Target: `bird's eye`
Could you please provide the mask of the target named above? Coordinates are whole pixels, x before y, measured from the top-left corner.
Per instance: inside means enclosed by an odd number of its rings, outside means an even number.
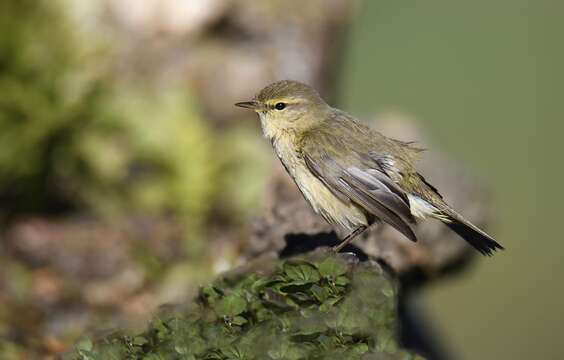
[[[278,110],[283,110],[286,106],[286,104],[282,102],[280,102],[275,104],[275,109]]]

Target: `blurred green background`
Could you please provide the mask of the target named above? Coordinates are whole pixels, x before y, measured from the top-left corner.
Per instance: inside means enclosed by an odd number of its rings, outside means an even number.
[[[560,330],[564,321],[563,240],[556,227],[562,175],[561,144],[564,47],[562,43],[564,3],[554,0],[432,1],[283,1],[217,0],[197,1],[107,0],[96,2],[69,0],[7,0],[0,3],[0,293],[0,358],[21,359],[37,354],[63,354],[83,334],[118,326],[144,326],[148,316],[161,304],[184,301],[194,296],[197,287],[238,263],[250,236],[247,225],[269,200],[264,194],[275,158],[268,143],[261,138],[257,122],[231,104],[248,98],[269,81],[287,77],[309,82],[347,111],[368,118],[380,113],[397,112],[415,118],[428,135],[434,151],[448,153],[491,189],[495,217],[491,231],[508,250],[490,259],[480,259],[471,270],[425,289],[422,299],[450,351],[463,359],[559,359]]]
[[[558,227],[563,172],[561,139],[563,112],[564,47],[562,43],[564,3],[550,0],[530,1],[480,0],[471,2],[438,0],[419,2],[391,1],[367,1],[353,28],[341,82],[341,105],[350,111],[369,113],[401,110],[417,118],[432,137],[433,143],[461,161],[491,186],[497,219],[494,232],[507,250],[491,259],[484,259],[472,272],[425,290],[425,301],[453,349],[464,359],[553,359],[561,357],[564,293],[564,239]]]

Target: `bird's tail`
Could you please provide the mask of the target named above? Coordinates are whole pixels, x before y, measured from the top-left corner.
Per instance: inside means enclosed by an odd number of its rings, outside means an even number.
[[[495,250],[502,250],[505,248],[497,242],[490,236],[457,213],[453,209],[449,209],[446,211],[442,211],[441,219],[448,227],[459,235],[477,250],[484,255],[491,256]]]

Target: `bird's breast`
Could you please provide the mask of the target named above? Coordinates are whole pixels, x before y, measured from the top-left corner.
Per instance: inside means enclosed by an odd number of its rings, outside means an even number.
[[[362,210],[352,203],[346,203],[334,195],[308,168],[303,158],[295,148],[292,141],[286,141],[279,139],[273,140],[273,146],[277,155],[289,174],[291,176],[305,198],[310,204],[316,213],[324,217],[328,222],[342,227],[350,231],[364,225],[364,226],[369,224]]]

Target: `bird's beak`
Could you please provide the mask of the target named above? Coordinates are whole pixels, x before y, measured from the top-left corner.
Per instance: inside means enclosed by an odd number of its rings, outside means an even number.
[[[256,101],[252,100],[254,101],[239,102],[234,105],[236,106],[253,110],[255,110],[255,111],[260,109],[260,104]]]

